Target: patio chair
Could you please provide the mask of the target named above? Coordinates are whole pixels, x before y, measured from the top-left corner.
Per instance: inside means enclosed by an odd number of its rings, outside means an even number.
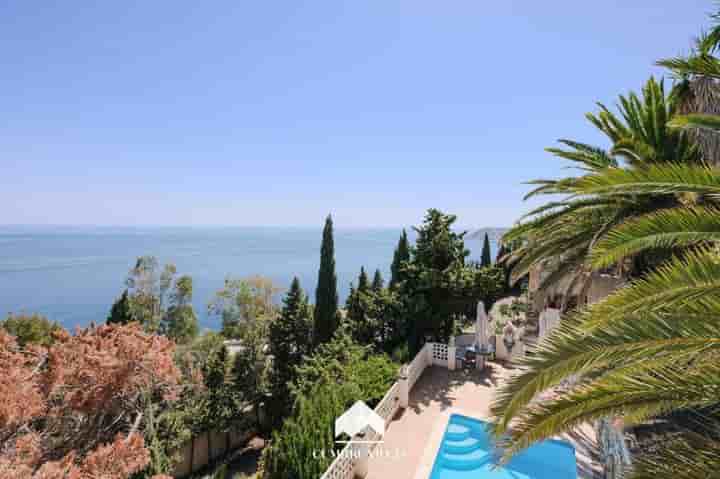
[[[456,369],[463,369],[465,365],[465,354],[466,348],[462,347],[458,347],[456,350],[455,356],[456,362]]]
[[[464,367],[468,367],[474,369],[476,366],[477,356],[475,351],[471,349],[467,349],[465,352],[465,357],[463,363]]]

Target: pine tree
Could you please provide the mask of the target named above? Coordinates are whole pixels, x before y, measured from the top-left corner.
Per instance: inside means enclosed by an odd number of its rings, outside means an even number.
[[[283,307],[279,316],[271,321],[269,328],[269,349],[274,358],[273,363],[273,368],[270,373],[270,387],[273,399],[272,401],[273,417],[282,418],[289,412],[291,404],[289,386],[294,380],[296,376],[296,367],[300,365],[304,355],[310,354],[311,328],[311,311],[307,297],[301,288],[299,280],[295,277],[288,292],[283,300]]]
[[[392,288],[402,281],[404,277],[402,270],[403,263],[410,260],[410,248],[406,232],[404,228],[398,242],[398,244],[394,252],[393,259],[391,266],[391,272],[390,287]]]
[[[267,342],[268,332],[263,322],[256,321],[249,324],[243,332],[242,338],[243,350],[237,353],[232,360],[232,367],[231,371],[232,383],[231,387],[234,393],[234,399],[239,405],[239,409],[244,410],[246,405],[251,405],[255,411],[255,425],[260,426],[260,405],[265,397],[265,384],[263,380],[266,369],[266,357],[264,351],[264,347]]]
[[[224,383],[226,379],[228,366],[228,353],[227,348],[223,345],[212,352],[209,357],[203,368],[203,378],[206,388],[211,389],[219,389]]]
[[[357,291],[360,292],[367,293],[370,287],[370,285],[368,277],[364,267],[361,267],[360,273],[358,279],[358,284]]]
[[[321,255],[316,296],[314,318],[314,342],[316,346],[330,340],[335,332],[339,324],[337,281],[335,269],[333,230],[333,223],[330,215],[326,218],[321,248]]]
[[[162,332],[176,342],[182,344],[187,343],[193,339],[198,335],[199,330],[197,318],[192,303],[193,285],[192,278],[186,275],[176,279],[170,298],[170,304],[160,324]]]
[[[408,318],[411,322],[409,343],[411,354],[415,354],[428,336],[434,341],[446,342],[454,329],[455,318],[465,309],[457,299],[466,295],[468,301],[474,300],[472,292],[466,289],[467,284],[456,280],[470,273],[465,265],[465,259],[469,254],[464,243],[464,232],[458,233],[452,229],[457,217],[431,208],[426,214],[422,226],[415,228],[417,238],[411,259],[403,270],[406,277],[402,283],[402,292],[408,303]]]
[[[371,288],[372,288],[373,292],[377,293],[381,291],[384,287],[384,279],[383,281],[382,275],[379,269],[376,269],[373,280]]]
[[[364,319],[364,311],[362,307],[361,295],[352,282],[350,285],[350,290],[345,303],[345,313],[344,322],[347,326],[349,334],[356,340],[357,340],[362,323]]]
[[[370,284],[364,266],[359,273],[357,290],[351,283],[350,293],[347,299],[345,308],[346,314],[346,322],[350,334],[354,341],[364,345],[376,344],[379,333],[379,310],[384,284],[380,271],[376,270],[372,284]]]
[[[489,238],[487,233],[485,233],[484,238],[482,250],[481,262],[481,266],[485,267],[486,266],[492,266],[491,252],[490,247]]]
[[[226,430],[237,417],[238,413],[233,389],[231,384],[229,371],[231,364],[227,349],[223,344],[210,352],[207,362],[202,366],[203,379],[205,386],[203,405],[199,410],[194,418],[197,427],[207,430],[213,429]]]
[[[21,346],[25,346],[29,344],[34,344],[48,347],[53,344],[56,338],[54,333],[63,330],[58,323],[49,321],[46,317],[36,313],[30,315],[22,314],[16,315],[9,313],[6,319],[0,321],[0,330],[4,329],[8,333],[13,336],[15,341]]]
[[[114,303],[106,321],[107,324],[127,324],[133,320],[131,314],[127,288],[125,289],[122,294]]]

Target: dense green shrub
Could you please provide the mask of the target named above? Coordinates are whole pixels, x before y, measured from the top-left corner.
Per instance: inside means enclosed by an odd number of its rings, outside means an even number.
[[[0,322],[0,326],[16,338],[19,345],[23,346],[29,343],[45,346],[49,346],[53,341],[53,332],[61,330],[61,327],[56,322],[52,322],[43,316],[38,314],[27,315],[23,314],[17,315],[9,314],[5,320]]]
[[[293,416],[285,421],[281,429],[274,433],[270,444],[266,449],[263,457],[265,479],[318,479],[332,461],[335,444],[333,425],[336,418],[357,400],[363,400],[372,407],[380,401],[396,377],[397,367],[386,355],[372,354],[370,348],[353,343],[348,335],[339,332],[331,342],[321,345],[313,356],[307,359],[298,370],[297,382],[292,389],[296,398]]]
[[[295,415],[285,421],[282,428],[274,433],[270,444],[266,449],[264,456],[265,479],[316,479],[321,476],[333,460],[332,453],[335,449],[333,426],[335,419],[351,404],[361,396],[360,388],[356,384],[350,383],[338,384],[320,383],[311,389],[306,396],[301,396],[297,401]]]

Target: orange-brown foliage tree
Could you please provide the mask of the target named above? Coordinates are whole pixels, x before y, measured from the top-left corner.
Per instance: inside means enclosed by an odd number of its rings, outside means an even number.
[[[0,329],[0,457],[0,477],[10,479],[125,479],[146,467],[151,457],[138,430],[142,420],[143,400],[147,398],[164,401],[173,400],[181,376],[173,361],[174,344],[165,337],[145,333],[136,323],[86,328],[72,335],[63,330],[57,333],[54,344],[47,348],[31,345],[21,348],[13,337]]]

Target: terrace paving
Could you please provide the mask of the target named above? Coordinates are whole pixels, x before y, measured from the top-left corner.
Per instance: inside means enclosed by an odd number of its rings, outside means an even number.
[[[459,413],[481,419],[489,417],[489,409],[495,389],[512,372],[511,368],[499,362],[489,362],[484,371],[468,370],[450,371],[441,367],[428,367],[410,392],[409,407],[400,411],[387,428],[383,444],[377,447],[374,456],[370,458],[367,479],[428,479],[444,429],[450,414]],[[576,432],[562,437],[575,445],[579,478],[600,478],[600,467],[595,453],[596,449],[594,428],[587,426]],[[377,452],[382,447],[382,453]]]

